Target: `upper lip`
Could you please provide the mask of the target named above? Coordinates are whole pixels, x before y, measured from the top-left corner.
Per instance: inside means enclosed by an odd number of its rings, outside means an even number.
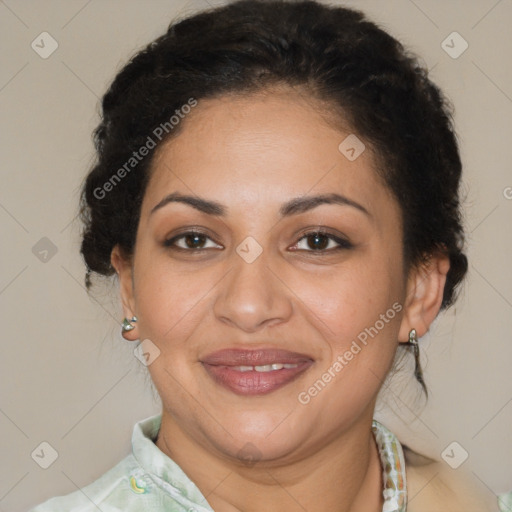
[[[293,364],[299,364],[313,360],[310,356],[303,354],[280,349],[254,349],[250,350],[235,348],[229,348],[214,352],[208,355],[201,360],[202,362],[210,365],[225,366],[261,366],[274,363]]]

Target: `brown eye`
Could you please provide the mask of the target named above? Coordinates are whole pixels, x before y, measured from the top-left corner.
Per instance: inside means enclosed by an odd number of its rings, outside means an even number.
[[[205,243],[206,237],[205,236],[200,234],[195,233],[193,234],[189,234],[182,236],[182,238],[187,248],[193,249],[202,248]]]
[[[164,246],[177,249],[184,250],[191,250],[189,251],[208,249],[206,248],[213,248],[205,246],[205,245],[209,239],[214,245],[214,249],[215,248],[221,247],[216,244],[204,233],[196,231],[190,231],[176,236],[164,242]],[[181,245],[176,242],[180,241]]]
[[[336,251],[342,249],[349,249],[353,247],[351,243],[330,233],[318,231],[307,233],[301,237],[294,248],[297,250],[305,250],[308,252],[327,252]],[[303,239],[305,242],[304,247],[298,247]]]

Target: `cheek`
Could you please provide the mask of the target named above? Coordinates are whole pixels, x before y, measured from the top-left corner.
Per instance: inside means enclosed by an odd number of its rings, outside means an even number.
[[[208,291],[212,286],[199,275],[185,275],[170,271],[165,264],[159,264],[156,258],[152,258],[152,265],[147,264],[145,273],[138,278],[135,283],[137,307],[140,313],[139,326],[141,339],[148,339],[158,347],[158,356],[148,368],[151,378],[167,408],[185,414],[180,407],[176,408],[176,404],[187,404],[190,399],[183,383],[194,382],[194,373],[197,369],[197,340],[204,340],[204,336],[200,332],[204,322],[204,305],[208,298]]]
[[[180,277],[171,273],[162,275],[148,277],[141,282],[137,289],[137,306],[140,313],[140,323],[141,333],[150,338],[154,338],[156,343],[169,346],[169,342],[189,337],[193,329],[199,325],[200,321],[202,302],[208,289],[204,282],[200,283],[197,279]]]
[[[318,319],[317,324],[331,344],[333,349],[340,350],[361,334],[360,338],[364,338],[364,333],[376,326],[380,337],[393,337],[399,321],[401,278],[398,266],[387,263],[385,258],[372,258],[368,255],[337,271],[331,271],[328,276],[314,276],[297,273],[293,280],[295,289],[300,291],[300,298],[308,309],[314,314],[310,317]]]
[[[147,338],[154,339],[156,343],[162,345],[169,339],[175,337],[194,318],[195,310],[200,309],[201,299],[211,287],[200,273],[186,273],[177,271],[169,262],[168,258],[157,249],[146,249],[141,242],[139,252],[136,256],[134,273],[135,277],[134,287],[135,291],[136,308],[139,314],[139,323],[141,334]]]
[[[374,260],[371,264],[355,265],[345,272],[333,273],[330,278],[316,281],[302,280],[300,284],[305,304],[310,311],[309,317],[314,319],[315,330],[321,334],[323,346],[322,357],[316,370],[299,397],[299,402],[303,404],[308,401],[315,413],[323,416],[339,414],[340,407],[355,414],[367,405],[378,392],[388,373],[395,355],[402,308],[400,292],[400,274],[397,266],[389,266]]]

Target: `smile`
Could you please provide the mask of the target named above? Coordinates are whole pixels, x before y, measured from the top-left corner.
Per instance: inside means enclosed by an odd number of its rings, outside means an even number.
[[[295,380],[305,372],[314,362],[312,358],[306,355],[282,350],[270,349],[255,350],[227,349],[206,356],[201,362],[209,377],[218,385],[238,395],[264,395],[280,389]]]

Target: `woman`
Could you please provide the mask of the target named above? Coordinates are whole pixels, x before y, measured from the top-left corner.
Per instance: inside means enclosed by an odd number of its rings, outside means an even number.
[[[416,378],[425,390],[417,344],[441,310],[451,305],[467,269],[458,199],[461,164],[447,103],[421,67],[396,41],[357,11],[315,3],[243,0],[184,19],[142,51],[119,73],[103,99],[103,118],[95,134],[98,160],[84,184],[82,210],[85,226],[82,245],[89,287],[91,273],[118,276],[124,313],[123,337],[140,343],[136,349],[162,399],[163,413],[135,424],[132,453],[90,486],[36,507],[33,512],[64,510],[260,511],[331,510],[340,512],[498,510],[496,497],[484,489],[475,489],[443,463],[430,461],[403,448],[393,433],[373,418],[377,395],[393,365],[399,346],[409,346],[415,357]]]

